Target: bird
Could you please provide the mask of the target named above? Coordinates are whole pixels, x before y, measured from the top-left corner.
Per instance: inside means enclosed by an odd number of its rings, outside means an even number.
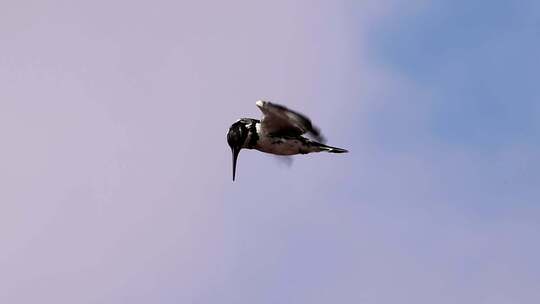
[[[227,135],[227,141],[232,153],[232,167],[233,181],[235,180],[237,159],[239,154],[242,149],[252,149],[271,154],[286,156],[298,154],[305,154],[317,152],[342,153],[348,152],[348,150],[336,147],[329,146],[324,144],[325,140],[318,128],[312,124],[311,120],[307,117],[282,105],[268,101],[258,100],[256,105],[262,113],[262,119],[246,118],[240,118],[230,126]],[[306,135],[312,138],[302,136]]]

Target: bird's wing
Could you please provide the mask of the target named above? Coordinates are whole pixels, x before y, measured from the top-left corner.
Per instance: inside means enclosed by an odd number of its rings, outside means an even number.
[[[261,120],[261,127],[267,132],[272,135],[289,136],[299,136],[308,133],[316,140],[320,142],[324,142],[324,138],[321,134],[319,129],[312,124],[309,118],[284,106],[265,101],[257,101],[256,104],[262,112],[263,116]]]

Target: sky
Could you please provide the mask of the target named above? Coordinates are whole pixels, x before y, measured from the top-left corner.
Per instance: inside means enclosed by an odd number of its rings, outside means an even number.
[[[0,303],[426,303],[538,303],[540,299],[540,205],[540,91],[537,82],[540,65],[540,6],[537,1],[348,0],[328,1],[126,1],[3,0],[0,4],[0,156]],[[291,167],[258,151],[243,150],[239,157],[236,182],[231,181],[231,155],[225,139],[228,126],[240,117],[260,117],[255,101],[261,99],[277,102],[308,115],[328,139],[328,144],[349,149],[350,154],[312,154],[295,157]]]

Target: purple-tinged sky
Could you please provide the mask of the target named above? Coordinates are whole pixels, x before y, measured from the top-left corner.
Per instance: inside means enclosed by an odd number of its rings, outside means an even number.
[[[0,303],[290,303],[540,303],[540,92],[538,88],[540,6],[534,1],[345,1],[7,1],[0,2],[0,186]],[[280,102],[309,115],[329,139],[329,143],[352,151],[345,155],[319,154],[296,157],[290,168],[264,154],[246,150],[240,154],[236,183],[231,182],[230,152],[225,139],[227,127],[239,117],[259,117],[255,102],[258,98]]]

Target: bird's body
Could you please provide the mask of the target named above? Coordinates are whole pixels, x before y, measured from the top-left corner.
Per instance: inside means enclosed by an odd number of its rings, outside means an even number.
[[[344,149],[328,146],[320,142],[324,140],[321,135],[319,130],[313,126],[308,118],[283,106],[264,101],[257,101],[256,105],[260,108],[263,113],[263,119],[259,120],[251,118],[243,118],[238,120],[232,124],[227,135],[228,142],[231,147],[233,154],[233,181],[235,176],[236,161],[238,154],[241,149],[255,149],[267,153],[278,155],[286,155],[305,154],[324,151],[334,153],[343,153],[348,151]],[[301,135],[309,133],[319,141],[313,140]]]
[[[242,148],[247,149],[255,149],[262,152],[278,155],[282,155],[287,156],[291,155],[325,151],[337,153],[346,151],[342,149],[328,146],[299,135],[298,136],[276,135],[266,132],[259,120],[250,118],[243,118],[238,120],[235,124],[243,124],[247,130],[247,136],[242,144]]]

